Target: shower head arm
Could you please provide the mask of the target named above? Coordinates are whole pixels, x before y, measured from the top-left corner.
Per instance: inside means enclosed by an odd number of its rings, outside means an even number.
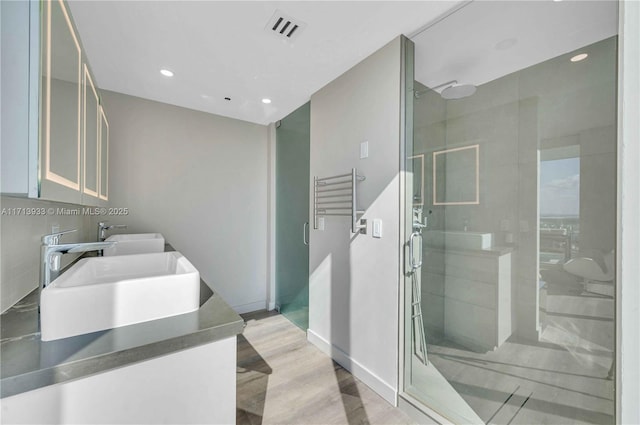
[[[414,93],[415,97],[418,98],[424,94],[430,91],[435,91],[440,88],[447,87],[458,83],[458,81],[456,80],[452,80],[445,83],[432,87],[430,87],[424,90],[416,90]]]
[[[458,84],[458,81],[456,80],[452,80],[447,82],[430,88],[430,89],[435,91],[437,89],[449,86],[456,84]]]

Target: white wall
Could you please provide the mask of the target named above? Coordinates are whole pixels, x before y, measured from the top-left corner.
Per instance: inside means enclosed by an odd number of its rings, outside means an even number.
[[[265,308],[267,286],[267,206],[268,178],[267,169],[268,127],[111,92],[102,92],[110,128],[110,155],[109,206],[129,208],[129,215],[110,218],[112,224],[127,224],[126,233],[160,232],[173,247],[184,254],[196,267],[205,281],[240,313]]]
[[[401,41],[397,38],[313,95],[311,99],[311,125],[310,176],[325,177],[347,173],[354,167],[367,179],[358,184],[358,208],[366,210],[365,218],[369,218],[369,234],[355,236],[350,233],[350,217],[326,217],[325,230],[310,230],[309,340],[326,352],[391,403],[395,403],[397,391],[398,357],[399,226],[400,220],[399,166],[400,126]],[[372,239],[370,222],[375,218],[383,220],[383,238]],[[369,141],[369,158],[360,159],[360,144]],[[309,222],[313,224],[313,204],[311,200]]]
[[[617,307],[618,337],[620,348],[617,353],[619,365],[617,376],[618,394],[618,422],[624,424],[640,424],[640,418],[640,344],[640,286],[637,281],[640,274],[640,222],[640,174],[638,166],[640,162],[640,126],[638,120],[640,113],[640,53],[640,3],[633,1],[621,2],[620,29],[621,41],[620,45],[619,80],[619,120],[618,183],[621,194],[618,198],[618,231],[620,236],[618,240],[618,250],[621,254],[618,258],[618,303]]]
[[[45,387],[2,399],[2,423],[61,424],[97,424],[179,424],[235,424],[236,378],[235,374],[236,354],[236,336],[223,340],[178,352],[84,378]]]

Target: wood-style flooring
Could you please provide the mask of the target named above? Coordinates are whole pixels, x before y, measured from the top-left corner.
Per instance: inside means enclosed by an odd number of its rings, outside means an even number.
[[[343,424],[347,425],[366,424],[410,424],[414,423],[408,416],[388,403],[314,346],[307,342],[306,334],[280,314],[264,312],[242,315],[247,323],[244,333],[238,336],[237,399],[236,423],[253,425],[282,424]]]

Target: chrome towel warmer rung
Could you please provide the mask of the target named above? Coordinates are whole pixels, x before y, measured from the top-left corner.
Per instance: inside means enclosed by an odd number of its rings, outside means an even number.
[[[322,178],[314,177],[314,229],[318,229],[318,218],[322,216],[344,216],[351,217],[351,233],[366,233],[366,220],[359,220],[359,216],[364,215],[364,210],[357,210],[357,183],[366,180],[364,176],[358,174],[356,168],[352,168],[351,173]]]

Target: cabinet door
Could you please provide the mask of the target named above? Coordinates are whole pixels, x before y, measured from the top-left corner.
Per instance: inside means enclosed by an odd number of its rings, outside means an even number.
[[[99,139],[100,153],[99,180],[99,198],[104,201],[108,200],[109,155],[109,125],[102,106],[99,107],[100,117],[100,135]]]
[[[52,0],[44,4],[44,33],[42,85],[43,89],[40,156],[41,160],[40,183],[40,198],[73,203],[81,203],[81,94],[82,90],[81,77],[82,58],[80,45],[69,15],[63,2],[59,0]]]
[[[83,172],[83,204],[88,205],[93,205],[97,204],[98,196],[99,172],[99,140],[100,124],[99,97],[88,69],[86,63],[84,66],[84,87],[83,132],[84,161]]]

